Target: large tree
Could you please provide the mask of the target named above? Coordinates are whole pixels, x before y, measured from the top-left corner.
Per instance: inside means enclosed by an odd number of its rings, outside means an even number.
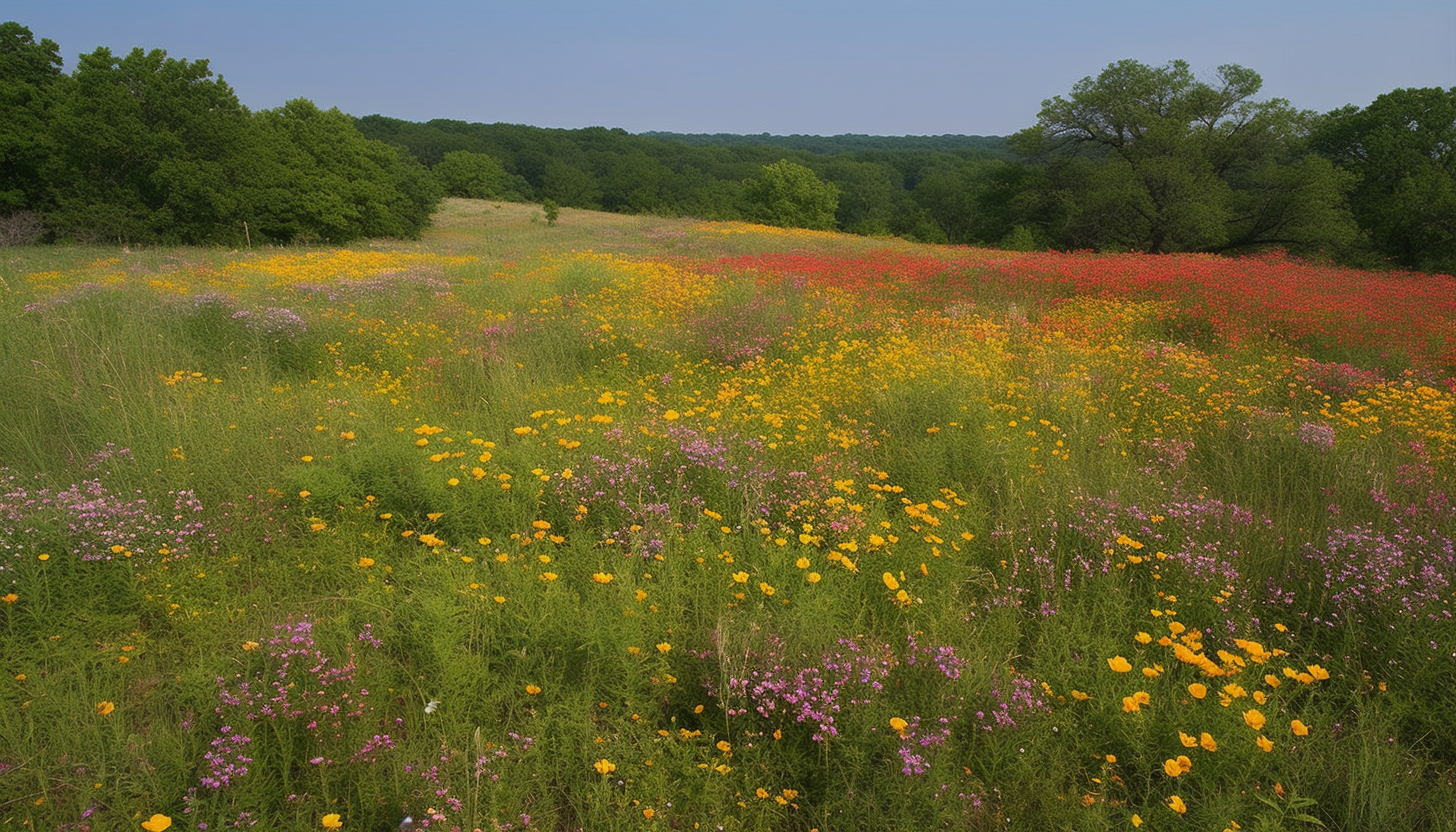
[[[778,226],[826,230],[835,228],[839,191],[835,185],[822,181],[810,168],[784,159],[764,166],[758,175],[745,181],[743,193],[746,205],[746,214],[756,221]]]
[[[1456,87],[1450,88],[1398,89],[1382,95],[1364,109],[1349,107],[1330,113],[1315,132],[1313,145],[1333,162],[1360,177],[1351,199],[1355,215],[1378,255],[1406,268],[1456,273]]]
[[[49,155],[47,123],[49,115],[48,91],[63,78],[57,44],[47,38],[37,42],[29,29],[15,22],[0,23],[0,216],[19,210],[35,210],[44,206],[46,191],[42,170]]]
[[[1353,229],[1341,200],[1345,183],[1331,166],[1305,161],[1304,139],[1312,114],[1296,111],[1283,99],[1256,100],[1263,81],[1255,71],[1236,65],[1222,65],[1211,83],[1197,79],[1185,61],[1173,61],[1159,68],[1124,59],[1077,83],[1069,96],[1044,100],[1037,124],[1013,136],[1010,143],[1019,153],[1048,161],[1049,181],[1066,207],[1062,238],[1071,245],[1149,251],[1218,251],[1265,246],[1311,249],[1341,243]]]

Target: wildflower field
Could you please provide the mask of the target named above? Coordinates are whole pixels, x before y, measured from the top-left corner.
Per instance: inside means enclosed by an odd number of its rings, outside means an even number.
[[[1456,284],[1450,276],[1367,273],[1281,259],[995,252],[752,226],[568,211],[550,228],[526,206],[455,200],[420,243],[381,242],[348,250],[8,249],[0,259],[0,830],[362,830],[525,830],[1456,829],[1456,504]]]

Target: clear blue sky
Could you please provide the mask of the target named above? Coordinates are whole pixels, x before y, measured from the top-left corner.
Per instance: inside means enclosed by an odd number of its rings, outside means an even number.
[[[297,96],[356,115],[379,114],[417,121],[439,118],[571,128],[598,125],[641,131],[912,135],[955,133],[1003,136],[1034,123],[1042,100],[1069,91],[1075,82],[1124,57],[1156,65],[1183,58],[1204,78],[1222,63],[1238,63],[1258,71],[1266,82],[1260,98],[1285,97],[1298,107],[1322,112],[1349,103],[1361,106],[1397,87],[1456,86],[1456,3],[1451,0],[1138,0],[995,2],[939,0],[645,0],[613,3],[582,0],[415,0],[319,2],[312,0],[3,0],[0,20],[15,20],[59,44],[69,72],[80,54],[104,45],[121,54],[138,46],[189,59],[206,58],[249,108],[265,110]]]

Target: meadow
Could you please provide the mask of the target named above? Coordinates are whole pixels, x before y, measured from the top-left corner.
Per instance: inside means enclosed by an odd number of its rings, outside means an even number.
[[[1269,256],[1025,254],[764,227],[565,210],[551,227],[529,206],[449,199],[420,242],[378,241],[346,249],[14,248],[0,254],[0,830],[338,830],[525,830],[1456,829],[1456,505],[1456,285],[1450,276],[1364,272]]]

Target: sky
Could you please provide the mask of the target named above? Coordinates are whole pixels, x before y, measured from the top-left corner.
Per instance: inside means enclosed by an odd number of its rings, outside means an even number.
[[[251,110],[269,109],[299,97],[358,116],[379,114],[415,122],[439,118],[566,128],[601,126],[637,132],[918,135],[1006,135],[1035,124],[1042,100],[1068,93],[1076,82],[1123,58],[1158,66],[1179,58],[1210,81],[1218,66],[1231,63],[1254,69],[1265,79],[1259,99],[1283,98],[1300,108],[1323,112],[1348,104],[1365,106],[1382,93],[1401,87],[1456,87],[1456,3],[1449,0],[1163,0],[1159,1],[965,0],[642,0],[633,3],[580,0],[393,0],[217,2],[210,0],[2,0],[0,21],[13,20],[58,43],[68,73],[80,55],[104,46],[121,55],[136,47],[165,50],[171,58],[206,59]]]

